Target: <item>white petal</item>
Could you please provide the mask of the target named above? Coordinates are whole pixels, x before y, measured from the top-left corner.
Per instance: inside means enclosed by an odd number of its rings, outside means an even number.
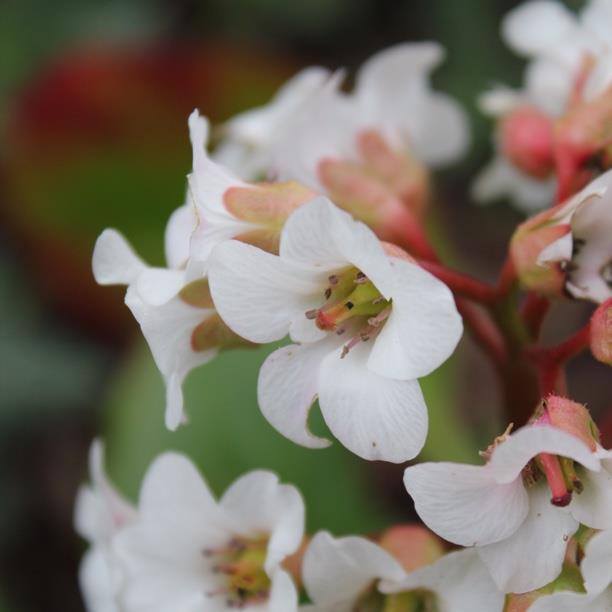
[[[401,580],[406,573],[390,554],[372,542],[360,537],[333,538],[328,532],[319,532],[313,538],[304,556],[303,567],[303,579],[306,590],[315,604],[324,605],[336,604],[340,610],[345,606],[347,610],[353,610],[352,605],[361,592],[376,579],[383,578],[394,581]]]
[[[478,548],[478,552],[499,588],[505,592],[523,593],[540,588],[555,579],[561,571],[567,543],[578,527],[578,523],[566,509],[553,506],[550,502],[550,494],[545,484],[532,488],[529,492],[529,513],[521,526],[513,535],[502,541]]]
[[[323,448],[330,444],[329,440],[315,436],[308,430],[308,415],[318,391],[319,372],[322,360],[331,349],[327,341],[303,345],[292,345],[278,349],[269,356],[260,369],[258,383],[258,403],[263,414],[270,424],[286,437],[296,443],[311,448]]]
[[[595,534],[589,541],[586,547],[585,556],[581,563],[580,568],[584,579],[586,591],[591,594],[598,594],[602,592],[612,584],[612,529]]]
[[[95,245],[92,260],[93,273],[97,283],[103,285],[127,285],[133,282],[146,267],[144,263],[135,253],[123,236],[114,229],[105,229],[98,238]]]
[[[605,468],[598,472],[578,469],[579,476],[585,489],[578,495],[574,493],[570,507],[571,514],[581,523],[589,527],[597,529],[612,529],[612,474]]]
[[[512,89],[504,85],[497,84],[489,90],[479,95],[477,101],[479,110],[485,114],[495,117],[502,116],[510,112],[520,105],[525,103],[525,96],[521,91]]]
[[[139,509],[144,517],[162,514],[170,514],[176,511],[193,513],[204,521],[218,518],[219,511],[215,500],[195,465],[186,457],[178,453],[166,452],[161,455],[152,463],[144,477],[140,491],[139,504]]]
[[[392,273],[389,261],[380,242],[372,230],[362,223],[354,220],[349,214],[333,205],[327,198],[321,197],[313,200],[296,209],[289,217],[283,229],[280,246],[280,256],[284,259],[298,262],[330,272],[352,265],[365,273],[385,297],[389,297],[392,287]]]
[[[612,590],[609,591],[600,596],[591,596],[580,593],[560,592],[555,593],[538,598],[529,608],[529,612],[610,612],[612,609]]]
[[[364,459],[379,460],[401,463],[416,456],[424,445],[428,424],[426,407],[418,382],[414,380],[401,381],[385,378],[369,370],[366,365],[369,354],[367,343],[360,342],[342,359],[339,350],[330,353],[321,364],[319,383],[319,405],[328,427],[343,445]]]
[[[270,597],[266,609],[267,612],[295,612],[298,608],[298,594],[295,585],[288,573],[278,568],[272,577],[272,584],[270,592]]]
[[[103,445],[99,440],[95,440],[91,446],[89,456],[89,469],[92,482],[91,486],[81,487],[77,496],[77,501],[75,505],[75,528],[80,535],[91,542],[100,542],[107,543],[114,533],[123,525],[133,520],[136,516],[136,509],[120,495],[110,482],[104,470],[104,460]]]
[[[135,282],[137,290],[140,296],[145,302],[151,306],[160,306],[168,302],[177,295],[186,284],[184,271],[162,268],[155,268],[151,267],[146,269],[140,274]]]
[[[423,161],[434,166],[446,164],[455,160],[465,152],[469,144],[470,136],[468,119],[466,114],[459,104],[449,96],[438,93],[430,93],[427,99],[419,130],[413,130],[409,142],[413,144],[416,155]]]
[[[479,466],[450,463],[425,463],[406,468],[404,475],[404,483],[415,504],[415,508],[419,516],[429,528],[445,539],[464,546],[479,546],[509,538],[520,526],[528,513],[528,496],[520,479],[506,484],[497,484],[487,466]]]
[[[449,553],[434,563],[410,573],[406,578],[398,582],[384,581],[380,586],[380,590],[387,593],[393,593],[415,589],[425,589],[435,593],[438,607],[442,610],[450,612],[463,612],[481,610],[489,612],[501,612],[504,605],[504,596],[495,585],[476,551],[468,549]]]
[[[551,263],[558,262],[568,262],[572,254],[573,240],[571,231],[568,231],[564,236],[553,242],[541,251],[537,259],[537,264],[544,266]]]
[[[165,232],[165,254],[167,263],[170,268],[175,269],[184,267],[189,257],[189,249],[191,236],[197,225],[197,219],[194,208],[191,202],[188,203],[176,209],[172,214],[167,224]]]
[[[322,294],[326,285],[326,274],[270,254],[250,245],[236,241],[228,241],[216,247],[211,260],[209,279],[212,297],[219,314],[228,326],[239,335],[253,342],[265,343],[281,339],[287,334],[293,318],[304,317],[305,312],[322,301]]]
[[[545,453],[570,458],[591,470],[600,470],[599,460],[586,444],[574,436],[559,429],[549,426],[532,426],[528,425],[516,431],[494,450],[489,465],[492,473],[497,482],[506,483],[515,480],[529,461],[540,453]]]
[[[462,334],[463,328],[461,318],[457,311],[453,296],[447,286],[416,264],[400,260],[393,260],[395,286],[393,292],[391,314],[374,342],[368,362],[369,369],[383,376],[403,380],[419,378],[428,374],[441,365],[453,352]]]
[[[523,4],[509,13],[505,18],[502,25],[502,34],[507,44],[517,52],[526,55],[530,55],[543,52],[556,43],[565,34],[575,26],[575,20],[573,16],[562,4],[548,0],[540,0]]]
[[[119,567],[111,567],[112,559],[101,548],[95,547],[87,551],[81,562],[79,570],[79,584],[87,612],[121,612],[117,600],[118,589],[119,585],[117,571]]]
[[[194,352],[191,342],[192,335],[196,327],[212,314],[213,310],[196,308],[187,304],[177,297],[164,304],[158,305],[150,304],[145,301],[136,287],[130,286],[127,291],[125,301],[140,325],[144,336],[148,343],[156,363],[166,382],[166,426],[173,431],[184,421],[183,400],[181,386],[184,379],[191,370],[210,361],[218,353],[216,348]]]
[[[248,473],[237,480],[227,489],[220,501],[220,506],[234,525],[235,530],[248,536],[255,534],[266,533],[270,535],[265,566],[267,573],[271,576],[284,558],[296,551],[301,543],[304,531],[304,503],[299,491],[293,486],[279,483],[278,477],[271,472],[259,470]]]

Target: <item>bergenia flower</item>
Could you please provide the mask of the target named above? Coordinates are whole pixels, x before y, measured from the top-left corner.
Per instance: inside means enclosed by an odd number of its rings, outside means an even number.
[[[465,612],[469,610],[483,610],[494,612],[503,610],[504,596],[496,587],[476,553],[470,550],[449,553],[433,563],[407,573],[394,557],[378,545],[361,537],[333,538],[328,532],[319,532],[313,539],[305,553],[303,567],[303,579],[305,587],[313,603],[301,608],[306,612],[322,612],[364,610],[375,612],[384,612],[388,610],[438,610],[442,612]]]
[[[123,576],[113,546],[114,537],[124,528],[135,521],[137,517],[137,510],[119,494],[110,483],[104,471],[103,460],[103,449],[101,443],[96,441],[92,444],[89,457],[91,484],[80,488],[77,497],[75,508],[75,529],[91,546],[82,559],[79,574],[79,583],[88,612],[121,612],[117,599],[123,584]]]
[[[607,24],[612,16],[609,0],[591,0],[577,17],[559,2],[539,0],[525,3],[510,12],[503,21],[502,34],[507,44],[516,52],[529,60],[522,90],[514,91],[502,86],[496,86],[480,98],[480,107],[483,112],[498,119],[495,157],[478,178],[474,186],[474,196],[482,202],[508,195],[512,203],[528,213],[552,204],[557,182],[552,174],[554,153],[553,146],[569,158],[572,164],[584,161],[610,140],[606,126],[612,113],[612,103],[607,92],[612,80],[611,60],[612,54],[612,30]],[[564,196],[569,195],[566,190],[573,186],[564,163],[559,180]],[[553,126],[556,122],[555,135],[553,145]]]
[[[202,277],[189,281],[184,267],[156,268],[147,266],[134,252],[123,236],[113,229],[107,229],[98,237],[93,256],[93,271],[96,281],[102,285],[128,285],[125,302],[138,322],[166,384],[166,405],[165,420],[167,428],[174,430],[185,420],[182,387],[184,379],[191,370],[210,361],[222,348],[242,343],[219,319],[211,299],[206,278]],[[191,208],[180,208],[172,217],[166,233],[166,247],[168,263],[177,266],[185,266],[185,243],[189,245],[189,234],[185,235]],[[191,232],[196,225],[191,215]]]
[[[612,609],[612,531],[608,530],[595,534],[586,545],[584,557],[580,564],[580,568],[584,582],[586,593],[564,592],[558,592],[538,598],[529,609],[529,612],[606,612]]]
[[[348,95],[340,91],[344,74],[338,73],[328,81],[298,109],[291,121],[286,123],[283,137],[274,148],[273,170],[282,180],[294,179],[318,191],[325,190],[325,181],[321,164],[328,159],[359,161],[359,136],[365,132],[376,132],[394,149],[413,154],[426,164],[439,165],[454,160],[466,150],[468,139],[467,123],[464,113],[456,102],[447,96],[432,90],[429,81],[430,72],[443,60],[443,50],[438,44],[428,42],[398,45],[377,54],[368,60],[357,73],[355,89]]]
[[[266,343],[279,340],[288,334],[294,343],[272,353],[261,368],[258,384],[258,400],[264,416],[286,437],[309,448],[327,446],[330,441],[312,435],[307,424],[310,408],[317,396],[325,421],[334,435],[350,450],[364,458],[401,462],[415,456],[423,446],[427,430],[427,412],[417,379],[436,369],[453,351],[463,331],[451,292],[445,285],[411,261],[387,253],[372,231],[322,197],[295,210],[282,230],[279,257],[238,241],[227,241],[216,248],[211,258],[209,278],[212,296],[220,316],[235,333],[253,342]]]
[[[503,435],[483,456],[488,460],[483,466],[446,463],[425,463],[407,468],[404,477],[405,486],[414,500],[416,511],[428,527],[447,540],[463,546],[474,546],[499,588],[506,592],[521,593],[537,589],[552,581],[560,573],[568,541],[581,524],[598,529],[612,528],[612,515],[609,510],[612,499],[612,455],[600,447],[590,432],[595,427],[576,403],[552,397],[550,402],[561,409],[562,418],[544,412],[535,424],[526,426],[511,435]],[[558,428],[559,423],[565,423],[568,432]]]
[[[315,193],[295,182],[250,184],[243,181],[226,168],[210,158],[207,152],[208,121],[195,110],[189,117],[190,136],[193,150],[193,172],[188,176],[189,195],[197,222],[192,230],[191,243],[189,249],[190,259],[188,267],[189,279],[200,277],[205,272],[210,253],[216,244],[229,239],[236,239],[253,244],[272,252],[277,252],[280,230],[289,214],[300,205],[316,197]]]
[[[612,296],[612,169],[594,180],[580,192],[566,202],[534,219],[528,221],[531,233],[546,231],[551,235],[556,234],[555,239],[545,246],[537,256],[537,264],[542,267],[549,268],[557,266],[563,274],[567,291],[576,298],[587,299],[601,304]],[[519,227],[517,234],[522,231]]]
[[[320,67],[308,67],[298,73],[283,85],[274,97],[267,105],[246,111],[230,119],[221,127],[222,139],[214,154],[214,159],[222,165],[229,168],[245,180],[259,180],[266,179],[270,170],[272,152],[275,142],[283,132],[284,126],[301,107],[308,103],[309,98],[329,79],[329,71]]]
[[[283,568],[282,563],[301,546],[304,526],[304,508],[302,498],[295,487],[280,483],[274,474],[264,471],[255,471],[242,476],[229,487],[219,501],[215,500],[193,464],[184,456],[174,453],[165,453],[156,459],[145,476],[139,498],[139,519],[121,532],[116,538],[116,547],[125,575],[121,596],[121,611],[130,612],[145,610],[152,612],[193,612],[202,610],[221,611],[235,608],[264,612],[291,612],[297,610],[297,591],[290,576]]]

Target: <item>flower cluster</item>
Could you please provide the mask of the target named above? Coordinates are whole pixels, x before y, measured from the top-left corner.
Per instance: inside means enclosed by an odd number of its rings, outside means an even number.
[[[264,470],[241,476],[217,502],[189,460],[176,453],[163,453],[147,471],[136,507],[122,498],[105,478],[100,443],[91,448],[91,485],[79,492],[76,527],[91,546],[81,566],[81,585],[89,611],[222,611],[233,608],[279,612],[349,610],[362,612],[608,610],[612,604],[612,452],[604,448],[597,425],[585,406],[568,398],[565,363],[587,349],[602,364],[612,364],[612,97],[612,1],[591,0],[578,18],[553,1],[538,0],[513,10],[501,28],[507,43],[529,59],[522,91],[498,87],[481,99],[484,110],[498,117],[495,160],[476,181],[476,196],[484,198],[504,192],[526,211],[545,208],[516,227],[497,284],[489,285],[453,269],[441,260],[424,227],[432,197],[430,168],[455,160],[467,148],[467,121],[457,102],[431,88],[428,77],[444,55],[436,43],[402,44],[373,56],[356,73],[352,90],[345,90],[345,73],[307,67],[287,83],[267,106],[248,111],[220,126],[221,142],[209,153],[209,121],[194,110],[188,122],[193,152],[185,203],[170,216],[165,235],[167,268],[148,267],[115,229],[102,232],[93,251],[93,272],[98,283],[127,285],[125,301],[139,323],[166,384],[166,426],[172,430],[187,422],[181,386],[190,371],[229,349],[290,340],[267,357],[258,374],[257,399],[263,415],[276,431],[297,444],[316,450],[332,443],[311,431],[308,419],[316,401],[331,435],[361,459],[403,463],[419,456],[428,435],[428,409],[418,381],[440,367],[454,352],[466,328],[493,363],[506,395],[505,431],[481,454],[482,464],[418,463],[405,467],[404,484],[424,525],[400,525],[371,538],[304,534],[304,504],[297,490]],[[598,306],[584,326],[559,344],[544,346],[540,330],[550,307],[564,299],[592,301]]]

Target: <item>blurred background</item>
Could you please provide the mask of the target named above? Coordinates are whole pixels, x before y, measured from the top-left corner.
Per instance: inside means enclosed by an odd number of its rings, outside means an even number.
[[[84,546],[72,529],[74,493],[86,477],[87,450],[94,436],[104,438],[110,475],[135,500],[141,475],[154,455],[162,449],[182,449],[196,461],[217,494],[242,472],[257,467],[270,468],[300,487],[307,501],[309,529],[327,528],[337,533],[370,532],[415,516],[400,480],[402,467],[365,463],[335,444],[329,450],[309,451],[296,447],[269,427],[256,407],[254,383],[266,349],[229,352],[189,377],[185,390],[191,425],[172,435],[163,429],[163,388],[159,374],[118,289],[96,287],[89,269],[94,238],[107,226],[119,228],[150,263],[162,264],[163,230],[170,212],[182,203],[191,162],[186,119],[195,106],[216,122],[266,100],[286,78],[306,64],[356,67],[374,51],[405,40],[439,40],[448,50],[447,60],[435,76],[435,86],[459,98],[470,115],[473,140],[467,159],[436,176],[435,238],[453,266],[492,280],[519,215],[502,203],[479,209],[468,201],[469,181],[489,157],[491,124],[475,111],[475,96],[496,80],[519,85],[522,64],[502,45],[497,31],[502,15],[517,3],[506,0],[397,0],[314,0],[290,3],[279,0],[1,0],[0,5],[0,441],[0,612],[83,610],[77,586],[77,568]],[[500,428],[499,395],[491,369],[466,338],[455,357],[424,383],[433,424],[423,458],[471,461]],[[574,397],[600,410],[604,372],[587,359],[574,363]],[[555,311],[548,327],[572,329],[585,317],[584,307],[566,304]]]

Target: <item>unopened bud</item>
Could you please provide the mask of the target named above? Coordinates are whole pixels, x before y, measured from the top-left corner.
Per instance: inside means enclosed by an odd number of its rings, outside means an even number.
[[[513,164],[524,172],[536,178],[545,178],[552,172],[554,162],[553,147],[554,143],[553,134],[553,124],[549,116],[533,107],[521,107],[511,112],[502,119],[500,132],[502,149],[504,154]]]
[[[560,264],[554,263],[543,264],[540,256],[545,249],[565,236],[571,229],[569,225],[553,223],[551,219],[555,209],[549,209],[529,219],[518,227],[511,240],[510,247],[510,254],[518,277],[521,283],[526,289],[546,295],[561,295],[565,284],[565,273]]]
[[[378,542],[380,546],[392,555],[402,566],[405,570],[409,572],[432,563],[444,555],[445,551],[442,542],[439,538],[424,527],[417,525],[407,524],[393,527],[383,532]]]
[[[599,361],[608,365],[612,365],[612,298],[602,304],[597,308],[592,316],[590,326],[590,345],[593,356]]]
[[[550,425],[563,430],[578,438],[588,446],[594,452],[599,442],[599,432],[588,410],[584,405],[563,397],[550,395],[542,403],[540,410],[545,411],[547,417],[547,421]]]

